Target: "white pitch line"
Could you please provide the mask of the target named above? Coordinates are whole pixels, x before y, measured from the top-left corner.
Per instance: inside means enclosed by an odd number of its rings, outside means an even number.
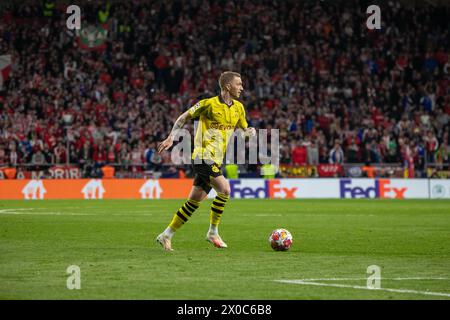
[[[248,217],[280,217],[283,215],[279,214],[244,214],[241,216]]]
[[[7,212],[0,212],[0,214],[7,215],[37,215],[35,216],[52,215],[71,216],[92,216],[97,214],[83,213],[79,213],[59,212],[21,212],[13,211],[9,211]]]
[[[30,211],[35,209],[33,208],[18,208],[14,209],[0,209],[0,213],[5,213],[19,211]]]
[[[137,216],[135,215],[144,216],[152,216],[152,214],[148,213],[141,213],[137,214],[133,213],[113,214],[101,213],[81,213],[59,212],[23,212],[10,211],[6,212],[0,212],[0,214],[5,215],[38,215],[36,216],[43,215],[49,215],[70,216],[109,216],[107,215],[115,216]]]
[[[427,291],[420,291],[403,289],[381,288],[375,289],[369,288],[365,286],[356,286],[340,284],[330,284],[314,282],[310,282],[303,280],[273,280],[276,282],[305,285],[322,286],[331,287],[348,288],[364,290],[379,291],[384,291],[400,293],[407,293],[425,295],[439,296],[450,297],[450,293],[433,292]]]
[[[95,210],[89,213],[77,212],[50,211],[33,211],[32,212],[33,208],[28,208],[24,209],[0,209],[0,215],[51,215],[74,216],[78,215],[81,216],[99,216],[103,215],[122,216],[133,216],[137,215],[142,216],[153,216],[154,213],[166,213],[166,211],[160,210],[156,211],[152,210],[150,214],[148,211],[130,211],[123,213],[117,213],[109,214],[103,211],[101,212],[95,212]]]
[[[151,216],[154,214],[150,213],[134,212],[128,212],[126,213],[120,213],[112,214],[110,215],[117,216],[122,216],[135,215],[137,214],[141,216]]]
[[[442,277],[395,277],[391,278],[387,277],[382,277],[381,280],[395,280],[399,281],[406,280],[450,280],[450,278]],[[304,281],[302,282],[311,281],[342,281],[363,280],[367,280],[367,278],[313,278],[309,279],[297,279],[293,281]],[[287,280],[285,281],[289,281],[291,280]]]

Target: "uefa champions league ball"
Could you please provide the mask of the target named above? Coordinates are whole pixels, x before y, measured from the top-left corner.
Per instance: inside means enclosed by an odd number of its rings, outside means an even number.
[[[276,251],[287,251],[291,247],[293,240],[291,233],[287,230],[282,228],[273,230],[269,237],[269,242],[272,248]]]

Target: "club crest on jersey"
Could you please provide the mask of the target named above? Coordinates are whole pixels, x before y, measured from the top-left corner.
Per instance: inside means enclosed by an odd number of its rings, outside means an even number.
[[[216,166],[218,165],[213,164],[211,167],[213,172],[216,173],[218,173],[220,171],[218,167]]]

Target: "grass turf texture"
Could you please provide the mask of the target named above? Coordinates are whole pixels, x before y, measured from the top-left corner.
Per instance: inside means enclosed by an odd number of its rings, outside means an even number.
[[[381,266],[381,287],[398,289],[450,293],[450,201],[378,200],[232,200],[227,205],[220,228],[222,237],[230,247],[226,249],[217,249],[204,240],[209,223],[209,207],[211,200],[205,201],[187,224],[183,226],[173,239],[174,253],[164,252],[154,239],[165,228],[183,200],[116,200],[0,201],[0,299],[450,299],[446,297],[418,294],[279,283],[272,281],[278,279],[333,278],[363,278],[359,280],[325,281],[319,282],[366,286],[366,270],[369,265]],[[268,237],[272,229],[285,227],[293,234],[294,244],[289,252],[275,252],[269,246]],[[81,290],[68,290],[66,286],[68,265],[78,265],[81,269]],[[397,277],[447,278],[439,280],[391,280]]]

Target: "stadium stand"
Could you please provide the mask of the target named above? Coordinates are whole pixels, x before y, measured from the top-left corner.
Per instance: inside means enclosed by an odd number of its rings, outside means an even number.
[[[169,152],[159,156],[155,151],[156,143],[166,136],[177,115],[201,98],[218,94],[217,79],[222,71],[233,70],[242,73],[246,91],[242,100],[247,109],[250,125],[259,128],[279,128],[280,135],[281,174],[297,176],[315,176],[319,165],[338,165],[343,168],[336,175],[399,175],[409,177],[427,177],[449,169],[450,161],[449,130],[450,108],[449,81],[449,34],[448,7],[432,6],[400,7],[395,0],[382,5],[382,30],[369,30],[365,27],[367,2],[361,1],[318,1],[314,2],[284,1],[169,1],[106,2],[101,5],[85,2],[83,8],[82,31],[76,32],[67,29],[65,5],[45,6],[53,1],[29,1],[0,4],[0,56],[11,58],[0,92],[0,167],[15,168],[19,171],[40,170],[56,165],[68,165],[80,168],[82,177],[100,177],[104,165],[115,167],[115,177],[139,177],[149,172],[167,177],[178,177],[181,168],[189,175],[189,167],[172,166]],[[258,166],[244,165],[241,174],[260,175]]]

